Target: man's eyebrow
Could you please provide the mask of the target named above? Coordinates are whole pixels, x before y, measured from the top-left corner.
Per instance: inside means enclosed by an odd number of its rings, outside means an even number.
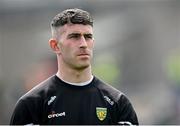
[[[81,33],[77,33],[76,32],[68,34],[69,35],[81,35]]]
[[[71,33],[67,35],[68,37],[77,36],[81,36],[81,34],[79,33]]]
[[[94,34],[90,33],[77,33],[76,32],[68,34],[68,36],[77,35],[84,35],[82,36],[87,35],[93,36],[92,35]]]
[[[91,33],[85,33],[82,35],[94,35]]]

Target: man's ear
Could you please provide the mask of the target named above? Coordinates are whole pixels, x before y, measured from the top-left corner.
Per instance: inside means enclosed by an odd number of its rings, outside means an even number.
[[[59,46],[58,41],[54,39],[50,39],[49,42],[49,44],[52,50],[56,53],[60,53],[60,49]]]

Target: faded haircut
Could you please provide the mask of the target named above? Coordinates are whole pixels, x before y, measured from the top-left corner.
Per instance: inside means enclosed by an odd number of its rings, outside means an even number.
[[[57,33],[56,35],[57,29],[58,28],[64,26],[66,24],[78,24],[89,25],[93,27],[93,19],[90,14],[90,13],[84,10],[76,8],[72,9],[68,9],[63,11],[55,16],[51,22],[51,28],[53,37],[57,38]]]

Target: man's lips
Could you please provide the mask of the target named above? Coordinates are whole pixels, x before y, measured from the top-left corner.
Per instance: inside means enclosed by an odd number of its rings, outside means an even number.
[[[89,51],[81,50],[78,52],[77,53],[78,56],[85,55],[90,55],[90,52]]]
[[[82,56],[87,55],[89,56],[89,54],[85,53],[81,53],[83,54],[78,54],[78,56]]]
[[[87,50],[80,50],[77,52],[77,56],[88,57],[92,56],[91,55],[91,52]]]

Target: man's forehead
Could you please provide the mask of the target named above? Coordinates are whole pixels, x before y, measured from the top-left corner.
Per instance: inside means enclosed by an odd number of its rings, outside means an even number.
[[[72,33],[81,33],[79,34],[85,33],[89,33],[93,34],[93,31],[92,26],[88,25],[76,24],[67,24],[62,27],[61,28],[60,32],[63,33],[71,34]]]

